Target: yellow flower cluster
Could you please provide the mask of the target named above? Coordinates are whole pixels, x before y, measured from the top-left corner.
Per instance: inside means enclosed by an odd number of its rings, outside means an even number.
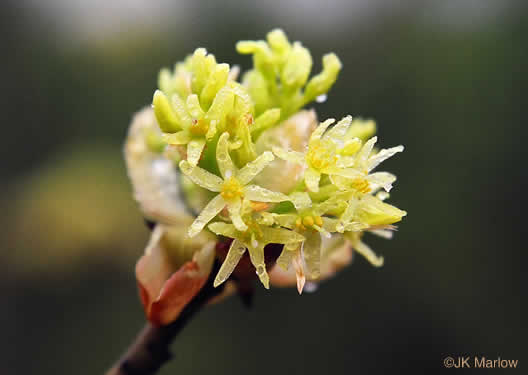
[[[376,142],[374,122],[346,117],[336,123],[332,118],[321,123],[307,137],[307,147],[303,150],[284,149],[280,139],[273,143],[274,132],[293,118],[304,105],[327,92],[336,80],[342,65],[334,54],[324,55],[322,72],[309,79],[312,63],[310,52],[298,42],[290,43],[281,29],[268,33],[267,41],[244,41],[237,44],[238,52],[253,55],[254,68],[245,74],[241,83],[237,82],[238,69],[217,62],[213,56],[200,47],[182,63],[178,63],[172,71],[165,69],[160,72],[159,87],[153,98],[153,110],[161,132],[144,133],[145,141],[150,149],[177,163],[184,179],[186,195],[199,194],[202,198],[197,216],[188,229],[188,236],[193,237],[206,228],[215,234],[233,239],[227,256],[215,280],[215,286],[225,282],[234,270],[247,249],[259,279],[267,289],[270,281],[265,262],[265,246],[272,243],[285,245],[277,263],[285,269],[294,268],[300,293],[306,280],[317,280],[321,274],[321,255],[325,238],[340,237],[377,267],[384,262],[361,240],[364,232],[369,231],[390,238],[394,225],[407,213],[384,202],[397,177],[387,172],[372,172],[381,162],[403,150],[403,146],[377,150],[373,149]],[[283,168],[285,163],[296,166],[297,173],[291,175],[284,189],[269,189],[258,178],[264,169]],[[265,133],[267,142],[256,142]],[[302,136],[295,132],[288,132],[293,137]],[[286,144],[299,144],[295,139]]]

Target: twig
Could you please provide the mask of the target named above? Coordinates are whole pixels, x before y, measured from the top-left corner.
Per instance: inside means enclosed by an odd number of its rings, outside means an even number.
[[[219,294],[223,289],[223,285],[216,288],[213,287],[213,280],[219,265],[215,261],[215,266],[209,278],[204,286],[191,302],[184,308],[178,319],[166,326],[156,326],[148,322],[122,357],[105,375],[146,375],[155,374],[172,356],[169,349],[171,343],[186,325],[201,309],[211,298]]]

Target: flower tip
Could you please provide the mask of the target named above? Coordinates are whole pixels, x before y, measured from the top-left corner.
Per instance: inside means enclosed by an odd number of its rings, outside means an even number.
[[[187,233],[189,238],[195,237],[201,230],[198,230],[192,226],[191,226],[188,231]]]
[[[281,38],[285,37],[285,35],[284,31],[280,28],[275,28],[269,32],[267,36],[269,37],[267,38],[281,37]]]
[[[297,276],[297,290],[300,296],[301,295],[302,295],[303,290],[305,285],[306,279],[304,275],[302,276]]]
[[[263,266],[257,266],[256,271],[256,273],[259,278],[259,279],[263,285],[266,289],[270,289],[269,280],[269,276],[265,269],[266,268],[262,265]]]
[[[220,279],[218,276],[217,276],[214,281],[213,285],[215,288],[222,284],[225,280]]]
[[[260,280],[262,284],[265,288],[265,289],[269,290],[270,288],[269,278],[266,273],[266,275],[265,276],[261,275],[258,275]]]
[[[236,48],[237,52],[243,54],[248,54],[252,53],[255,49],[255,44],[257,43],[250,41],[239,41],[238,43],[237,41]]]
[[[328,119],[324,121],[324,122],[319,125],[322,126],[326,126],[324,125],[328,126],[331,125],[336,121],[335,118],[328,118]]]
[[[207,50],[205,48],[201,47],[200,47],[196,49],[195,48],[194,55],[198,55],[205,56],[207,55]]]
[[[372,265],[377,268],[379,268],[383,266],[384,264],[384,258],[381,256],[377,258],[376,257],[375,261],[371,261]]]
[[[326,54],[323,57],[323,65],[331,66],[336,70],[338,71],[342,69],[342,64],[339,58],[334,52]]]
[[[180,169],[184,174],[188,174],[192,171],[193,167],[193,165],[186,160],[182,160],[179,164]]]

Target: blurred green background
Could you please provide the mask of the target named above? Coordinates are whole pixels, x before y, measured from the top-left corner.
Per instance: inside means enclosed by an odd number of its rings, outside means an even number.
[[[405,152],[386,163],[385,167],[399,176],[390,201],[409,212],[392,242],[369,237],[369,243],[386,261],[384,268],[375,269],[360,258],[315,293],[298,296],[296,290],[257,290],[254,309],[247,311],[236,297],[201,312],[172,346],[176,357],[162,374],[337,374],[434,373],[442,371],[444,356],[480,355],[520,360],[521,369],[526,368],[527,260],[524,236],[527,206],[526,131],[523,112],[528,88],[528,9],[526,1],[475,0],[411,1],[311,1],[223,2],[121,0],[117,1],[3,0],[0,6],[0,30],[3,40],[1,105],[3,146],[0,150],[1,261],[0,289],[4,297],[1,310],[0,374],[101,374],[121,353],[145,321],[136,290],[133,267],[149,235],[130,192],[121,150],[131,115],[151,101],[159,68],[171,65],[202,45],[222,61],[249,67],[250,59],[235,53],[236,40],[264,38],[266,32],[277,26],[311,49],[318,72],[322,54],[334,50],[345,64],[327,103],[314,105],[322,118],[358,115],[377,119],[382,146],[405,144]]]

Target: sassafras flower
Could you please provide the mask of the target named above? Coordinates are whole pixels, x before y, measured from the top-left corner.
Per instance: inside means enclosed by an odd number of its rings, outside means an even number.
[[[271,108],[281,108],[281,119],[284,120],[296,113],[299,109],[319,96],[327,93],[335,82],[342,67],[340,60],[334,53],[324,55],[322,61],[323,68],[321,72],[309,79],[312,66],[312,57],[308,49],[299,42],[290,43],[284,32],[278,28],[267,34],[266,41],[241,41],[236,44],[238,53],[253,55],[254,68],[243,75],[243,84],[249,92],[255,104],[256,115],[258,115]]]
[[[348,155],[343,155],[339,161],[339,165],[349,171],[348,175],[331,175],[330,177],[333,183],[341,190],[353,190],[363,194],[375,191],[381,188],[388,192],[392,189],[392,185],[396,180],[396,176],[387,172],[379,172],[369,173],[382,162],[400,152],[404,151],[404,146],[401,145],[387,149],[382,149],[377,152],[373,152],[374,146],[378,138],[374,136],[364,143],[360,149],[356,152],[352,152]]]
[[[351,124],[352,120],[351,116],[347,116],[339,122],[332,129],[326,130],[336,121],[333,119],[329,119],[321,123],[314,131],[310,137],[307,149],[305,153],[290,150],[286,150],[276,147],[273,148],[273,152],[280,158],[301,165],[305,167],[304,178],[306,185],[311,192],[319,192],[319,185],[322,174],[326,174],[331,176],[335,175],[345,177],[353,177],[357,174],[354,170],[347,168],[340,163],[340,151],[347,147],[351,147],[349,143],[345,143],[339,148],[336,141],[340,139],[340,134]]]
[[[320,264],[321,274],[319,279],[315,281],[309,281],[312,288],[319,283],[333,276],[339,271],[350,264],[353,258],[354,251],[350,245],[349,241],[345,240],[344,236],[339,234],[333,234],[331,238],[323,237],[321,248],[321,259]],[[270,271],[270,281],[271,285],[279,287],[291,287],[295,286],[299,287],[299,279],[296,267],[290,267],[286,269],[277,264]]]
[[[361,240],[364,231],[368,231],[381,237],[389,239],[392,238],[392,233],[396,228],[393,224],[399,222],[408,213],[382,201],[388,198],[388,194],[384,192],[380,192],[376,195],[366,194],[360,198],[354,197],[348,201],[347,207],[339,219],[333,222],[335,225],[335,230],[342,233],[356,251],[367,259],[374,266],[379,267],[383,265],[383,258],[376,255],[372,249]]]
[[[349,116],[336,123],[333,118],[318,124],[315,110],[300,110],[305,104],[326,94],[336,80],[342,64],[334,53],[323,56],[323,72],[310,78],[312,59],[310,52],[299,42],[290,43],[282,31],[274,30],[267,35],[266,41],[243,41],[236,45],[240,53],[253,55],[254,67],[237,83],[238,69],[218,62],[201,47],[172,70],[165,69],[160,72],[157,92],[153,96],[152,108],[142,114],[141,125],[132,125],[126,149],[127,164],[135,195],[145,216],[154,226],[153,238],[138,267],[138,279],[144,293],[143,300],[148,315],[165,323],[173,319],[202,286],[210,271],[212,258],[225,259],[214,281],[215,286],[222,284],[234,273],[231,284],[242,290],[255,278],[251,263],[263,285],[297,285],[298,291],[331,275],[350,262],[354,251],[364,256],[376,267],[384,262],[363,241],[364,233],[369,232],[388,238],[406,212],[384,202],[396,179],[391,173],[374,171],[381,162],[403,150],[403,146],[376,150],[375,122]],[[182,262],[170,264],[175,253]],[[275,262],[269,276],[267,269]]]
[[[213,55],[207,53],[205,49],[199,47],[185,63],[177,65],[173,74],[167,70],[161,70],[159,81],[160,89],[154,93],[152,105],[158,122],[162,131],[166,133],[164,139],[169,145],[180,146],[186,145],[186,157],[189,163],[196,166],[207,142],[212,141],[218,129],[224,126],[226,116],[233,109],[236,88],[236,84],[230,76],[230,69],[228,64],[217,64]]]
[[[219,193],[207,204],[189,228],[189,236],[192,237],[199,233],[205,226],[210,221],[227,206],[229,217],[238,231],[245,231],[249,228],[241,216],[242,203],[243,199],[259,202],[272,203],[285,201],[289,199],[286,195],[268,190],[258,186],[249,184],[261,170],[265,168],[274,158],[272,152],[265,152],[253,161],[248,163],[241,169],[237,169],[230,156],[228,142],[229,135],[226,131],[219,139],[216,152],[216,158],[222,178],[184,160],[180,162],[180,170],[196,184],[210,191]]]
[[[215,234],[233,239],[228,254],[215,279],[214,285],[217,286],[227,280],[244,254],[247,247],[251,261],[255,268],[258,276],[265,288],[269,290],[269,279],[264,260],[264,247],[268,244],[283,244],[286,246],[291,246],[304,240],[304,237],[299,234],[289,230],[278,228],[274,228],[261,224],[249,214],[246,218],[247,226],[245,230],[239,230],[235,225],[219,222],[212,223],[207,227]]]
[[[279,214],[275,213],[262,213],[263,221],[270,225],[274,224],[291,230],[302,235],[305,239],[298,243],[293,243],[285,246],[281,254],[277,260],[277,264],[286,271],[292,264],[296,274],[298,292],[302,293],[306,280],[315,280],[319,279],[321,272],[322,237],[327,238],[331,237],[331,231],[335,232],[335,225],[333,221],[324,215],[339,208],[342,204],[343,199],[346,198],[346,193],[339,193],[328,199],[322,202],[313,203],[308,193],[302,192],[290,193],[290,199],[295,208],[295,212],[288,212]]]

